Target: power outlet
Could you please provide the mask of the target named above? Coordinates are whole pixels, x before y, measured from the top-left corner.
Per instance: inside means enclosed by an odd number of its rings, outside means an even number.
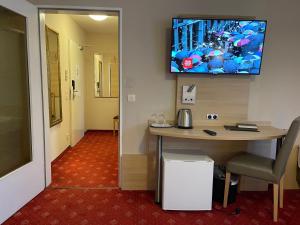
[[[207,119],[210,120],[217,120],[219,117],[220,116],[216,113],[209,113],[211,114],[207,114]]]
[[[196,100],[196,86],[194,85],[189,86],[185,85],[183,85],[182,88],[182,104],[195,104]]]

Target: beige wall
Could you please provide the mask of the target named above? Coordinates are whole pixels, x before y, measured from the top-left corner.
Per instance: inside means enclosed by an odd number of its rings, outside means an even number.
[[[96,34],[88,33],[86,40],[85,54],[86,82],[86,90],[85,113],[85,119],[86,129],[97,130],[113,130],[113,117],[119,114],[119,98],[96,98],[94,88],[94,54],[98,54],[103,55],[103,73],[109,73],[109,59],[114,58],[118,61],[118,38],[117,34],[113,35]]]
[[[170,35],[171,17],[185,15],[210,15],[255,16],[259,18],[268,20],[268,30],[263,62],[263,69],[260,77],[253,77],[250,92],[250,100],[249,115],[250,119],[272,120],[273,124],[283,127],[287,127],[294,116],[300,113],[300,104],[293,104],[298,101],[300,77],[298,71],[297,55],[300,49],[298,42],[299,33],[297,15],[297,10],[300,6],[297,0],[282,1],[259,0],[247,1],[242,3],[238,0],[217,1],[191,0],[168,0],[164,1],[156,0],[151,1],[143,0],[139,1],[129,0],[125,1],[109,0],[87,0],[83,2],[79,0],[31,0],[36,3],[45,4],[108,7],[119,7],[123,9],[123,54],[124,120],[124,153],[141,153],[146,151],[146,136],[147,120],[153,112],[165,112],[170,119],[174,118],[175,100],[175,75],[168,74],[168,54]],[[130,93],[135,93],[138,100],[134,103],[126,103],[126,95]]]
[[[299,86],[300,80],[298,65],[300,48],[299,41],[300,31],[299,26],[298,11],[300,4],[297,0],[278,1],[264,0],[243,1],[237,0],[218,1],[190,0],[183,1],[179,0],[154,0],[150,1],[144,0],[137,1],[131,0],[124,1],[112,0],[88,0],[84,1],[78,0],[31,0],[36,3],[48,5],[54,4],[66,6],[70,5],[79,6],[118,7],[123,8],[123,75],[122,79],[124,108],[124,132],[123,153],[128,154],[137,154],[147,152],[148,138],[147,121],[153,112],[164,112],[170,120],[175,118],[175,98],[176,88],[175,75],[168,73],[168,54],[170,43],[170,37],[171,17],[185,15],[210,15],[255,16],[260,19],[268,19],[268,30],[263,61],[263,67],[261,76],[251,78],[249,98],[249,119],[271,121],[275,126],[287,128],[294,117],[300,114],[299,96],[300,92]],[[136,103],[127,103],[127,94],[136,94]]]
[[[286,1],[269,1],[266,13],[268,21],[268,32],[266,37],[265,48],[263,59],[262,75],[252,80],[250,89],[251,93],[249,101],[249,118],[260,120],[271,120],[275,126],[287,128],[296,116],[300,116],[300,106],[299,102],[300,90],[299,86],[300,82],[299,69],[299,57],[298,53],[300,49],[299,40],[300,33],[299,24],[298,10],[300,6],[300,2],[295,0],[290,0]]]
[[[69,65],[68,42],[70,38],[80,44],[84,43],[85,38],[83,30],[72,20],[68,16],[64,15],[51,14],[47,14],[45,18],[46,25],[50,28],[59,33],[60,55],[60,64],[61,80],[62,102],[62,113],[63,121],[50,129],[50,135],[49,140],[51,155],[51,160],[53,160],[65,150],[70,144],[70,119],[69,96],[69,85],[70,81],[69,70]],[[65,78],[65,73],[67,73],[67,81]]]

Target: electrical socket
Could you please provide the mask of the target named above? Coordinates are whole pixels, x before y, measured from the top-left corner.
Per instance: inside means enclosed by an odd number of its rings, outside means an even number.
[[[187,98],[183,98],[182,101],[183,104],[195,104],[195,99],[192,97],[185,97]]]
[[[195,104],[196,98],[196,86],[194,85],[183,85],[182,88],[182,104]]]
[[[217,120],[219,117],[220,116],[216,113],[209,113],[211,114],[207,114],[207,119],[210,120]]]

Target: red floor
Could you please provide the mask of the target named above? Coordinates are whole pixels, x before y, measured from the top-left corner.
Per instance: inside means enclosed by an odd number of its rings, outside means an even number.
[[[284,209],[279,209],[279,223],[272,223],[272,193],[260,192],[243,192],[238,196],[237,203],[231,205],[225,210],[218,204],[214,204],[214,210],[207,212],[178,212],[162,211],[159,206],[153,203],[153,192],[128,191],[122,191],[113,189],[47,189],[29,203],[7,221],[3,225],[105,225],[238,225],[269,225],[273,224],[286,225],[300,225],[300,191],[286,191],[285,202]],[[238,205],[241,209],[241,215],[230,215]]]
[[[284,209],[279,209],[279,223],[272,223],[272,192],[243,192],[237,196],[237,202],[231,205],[227,209],[223,209],[219,203],[213,203],[213,211],[199,212],[162,211],[160,206],[154,203],[154,193],[143,191],[122,191],[115,188],[104,188],[116,186],[117,182],[117,138],[106,132],[89,132],[80,143],[57,159],[53,165],[53,183],[51,187],[46,189],[9,219],[3,225],[269,225],[273,224],[286,225],[300,225],[300,190],[294,191],[285,191]],[[241,215],[231,215],[236,207],[241,207]]]
[[[113,136],[111,131],[88,131],[78,144],[67,150],[52,163],[52,187],[86,187],[93,188],[114,187],[118,187],[118,140],[117,136]]]

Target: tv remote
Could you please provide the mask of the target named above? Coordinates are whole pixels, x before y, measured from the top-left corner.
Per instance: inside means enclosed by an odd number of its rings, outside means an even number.
[[[204,132],[212,136],[216,136],[218,134],[214,131],[210,130],[203,130]]]

